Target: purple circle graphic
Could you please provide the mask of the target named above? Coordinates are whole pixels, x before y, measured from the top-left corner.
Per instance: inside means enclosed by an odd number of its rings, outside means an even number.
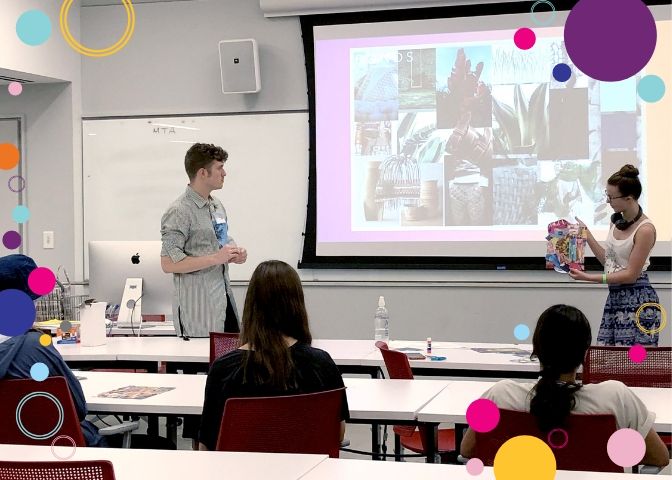
[[[7,289],[0,292],[0,334],[11,336],[19,335],[25,333],[32,325],[36,316],[36,309],[31,297],[24,292],[16,289]]]
[[[3,245],[8,249],[12,250],[18,248],[21,244],[21,235],[16,231],[11,230],[6,232],[3,236]]]
[[[565,23],[564,36],[567,53],[576,67],[587,75],[597,80],[614,82],[626,79],[636,74],[648,63],[655,49],[657,34],[655,21],[648,7],[640,0],[579,0],[571,11]]]
[[[17,193],[22,191],[25,187],[25,179],[20,176],[16,175],[9,178],[8,183],[8,188],[13,192]],[[17,186],[13,186],[13,182],[17,183]]]

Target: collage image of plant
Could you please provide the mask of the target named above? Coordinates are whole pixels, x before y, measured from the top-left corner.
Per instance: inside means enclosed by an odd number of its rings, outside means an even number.
[[[438,46],[434,48],[406,49],[387,48],[355,49],[351,52],[352,107],[353,119],[351,154],[353,226],[365,228],[376,224],[391,226],[544,226],[560,218],[584,217],[594,224],[608,224],[608,208],[602,190],[607,175],[626,163],[642,167],[641,111],[636,94],[636,77],[620,82],[610,83],[595,81],[573,67],[561,39],[539,38],[535,50],[523,51],[508,42],[471,46]],[[564,83],[553,79],[552,66],[562,62],[572,66],[572,76]]]

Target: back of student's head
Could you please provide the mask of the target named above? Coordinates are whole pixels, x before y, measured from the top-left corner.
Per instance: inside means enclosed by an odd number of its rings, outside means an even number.
[[[246,295],[242,324],[241,343],[249,345],[250,351],[245,362],[246,378],[248,371],[252,376],[252,380],[258,383],[269,383],[277,387],[286,389],[292,387],[293,381],[292,374],[294,368],[289,350],[283,336],[291,337],[302,343],[311,344],[312,338],[308,324],[308,319],[301,282],[296,271],[286,263],[278,260],[269,260],[258,265],[252,275]]]
[[[574,373],[582,363],[586,352],[592,341],[590,324],[584,314],[576,308],[568,305],[554,305],[543,312],[539,318],[533,337],[533,355],[539,359],[541,367],[541,376],[532,393],[530,408],[531,413],[536,416],[540,429],[546,431],[561,426],[575,405],[574,394],[581,386],[572,382],[567,383],[559,380],[560,375]]]

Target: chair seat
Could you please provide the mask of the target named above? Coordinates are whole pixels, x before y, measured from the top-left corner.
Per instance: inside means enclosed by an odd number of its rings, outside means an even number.
[[[455,451],[456,447],[455,442],[455,429],[438,429],[438,452],[450,452]],[[400,436],[401,444],[403,447],[416,453],[425,453],[421,440],[420,432],[417,430],[410,436]]]

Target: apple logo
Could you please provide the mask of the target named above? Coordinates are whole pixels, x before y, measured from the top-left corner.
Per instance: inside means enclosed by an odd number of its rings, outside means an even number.
[[[140,257],[139,253],[137,253],[131,257],[131,260],[132,264],[139,264],[140,262]]]

